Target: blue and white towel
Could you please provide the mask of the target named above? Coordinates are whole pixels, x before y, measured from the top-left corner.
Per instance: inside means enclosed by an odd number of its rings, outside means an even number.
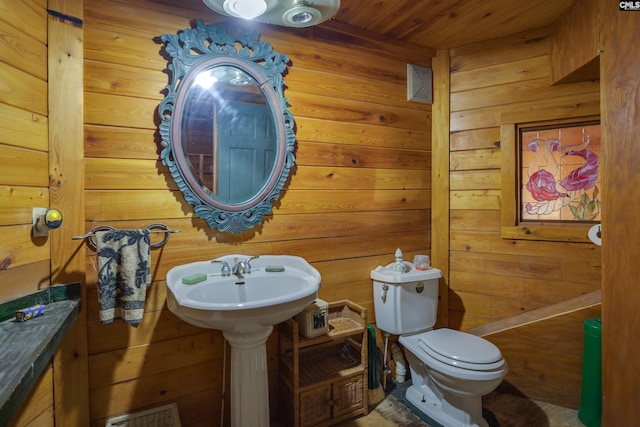
[[[121,319],[130,325],[137,327],[143,318],[146,289],[150,284],[151,279],[150,268],[150,241],[148,228],[140,230],[120,230],[100,231],[96,233],[98,264],[98,293],[100,308],[100,319],[103,324],[110,323],[115,319]]]

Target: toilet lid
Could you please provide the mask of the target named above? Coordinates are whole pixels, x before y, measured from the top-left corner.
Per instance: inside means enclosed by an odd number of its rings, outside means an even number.
[[[429,353],[434,353],[442,358],[450,359],[454,361],[476,365],[489,364],[494,364],[502,361],[502,355],[499,349],[492,343],[480,337],[459,331],[444,328],[431,331],[424,334],[424,339],[419,340],[422,348]]]

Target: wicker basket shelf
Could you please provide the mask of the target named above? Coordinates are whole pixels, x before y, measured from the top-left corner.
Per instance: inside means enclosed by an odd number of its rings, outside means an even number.
[[[329,302],[328,309],[329,332],[323,335],[311,338],[301,337],[299,326],[295,319],[290,319],[279,326],[280,336],[280,366],[282,409],[285,425],[300,426],[328,426],[353,417],[367,413],[367,358],[366,309],[348,300]]]
[[[361,358],[361,344],[351,340],[340,340],[334,342],[318,345],[314,347],[308,347],[299,353],[299,362],[302,367],[307,367],[300,369],[299,382],[299,387],[303,392],[305,388],[324,382],[329,381],[334,379],[360,373],[364,370]],[[292,359],[291,354],[285,355],[283,363],[292,368]]]
[[[328,316],[329,330],[327,334],[312,338],[300,338],[299,344],[300,348],[312,346],[345,337],[361,334],[366,325],[366,313],[364,319],[362,314],[364,309],[347,300],[332,302],[328,304]],[[296,322],[292,319],[287,322]]]

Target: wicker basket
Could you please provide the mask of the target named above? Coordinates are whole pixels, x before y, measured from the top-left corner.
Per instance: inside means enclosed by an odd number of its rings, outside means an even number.
[[[329,335],[334,336],[338,336],[354,330],[363,330],[366,326],[366,322],[361,313],[350,309],[348,304],[337,305],[335,304],[330,304],[328,313]]]

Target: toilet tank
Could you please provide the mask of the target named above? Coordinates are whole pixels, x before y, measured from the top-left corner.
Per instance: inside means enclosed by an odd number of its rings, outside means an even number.
[[[373,281],[374,304],[376,325],[379,329],[390,334],[397,335],[409,334],[431,329],[435,324],[437,315],[438,293],[438,280],[441,276],[441,271],[434,268],[426,270],[416,270],[411,263],[405,262],[410,269],[404,273],[399,273],[390,268],[391,264],[385,268],[381,266],[371,271],[371,277]]]

